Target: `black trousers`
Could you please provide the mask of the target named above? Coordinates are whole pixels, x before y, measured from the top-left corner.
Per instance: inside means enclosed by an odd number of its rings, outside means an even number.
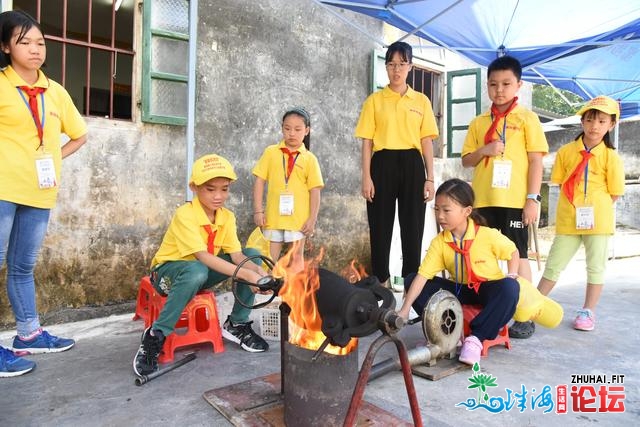
[[[398,204],[398,216],[401,235],[402,254],[393,254],[402,257],[402,276],[417,272],[421,259],[421,249],[424,227],[426,205],[424,201],[425,166],[420,152],[415,149],[410,150],[382,150],[374,153],[371,162],[371,177],[376,191],[372,203],[367,202],[367,211],[370,235],[372,272],[382,283],[389,278],[389,259],[395,214],[396,200]]]
[[[471,334],[477,337],[481,342],[486,339],[495,339],[500,329],[513,317],[519,298],[519,285],[516,279],[506,278],[495,281],[488,281],[481,284],[477,293],[465,284],[457,284],[452,281],[437,276],[427,282],[422,292],[411,307],[421,316],[428,301],[438,290],[443,289],[448,291],[455,295],[461,304],[479,305],[484,306],[482,310],[470,323]],[[405,289],[409,288],[413,279],[414,275],[405,278]]]

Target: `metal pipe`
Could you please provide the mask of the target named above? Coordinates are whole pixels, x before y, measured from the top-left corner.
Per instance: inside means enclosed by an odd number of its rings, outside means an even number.
[[[198,0],[189,0],[189,38],[188,49],[189,53],[188,62],[188,73],[187,92],[188,96],[187,107],[186,148],[186,186],[185,190],[186,194],[186,200],[190,201],[194,197],[189,185],[191,170],[194,159],[195,144],[196,86],[197,48],[198,10]]]
[[[439,347],[435,346],[428,347],[426,346],[422,346],[407,351],[407,356],[410,366],[426,364],[431,360],[437,358],[439,355],[440,351]],[[390,372],[401,370],[401,362],[399,358],[393,358],[393,357],[382,361],[372,366],[368,381],[370,382]]]
[[[399,354],[403,376],[413,418],[414,426],[418,427],[422,427],[423,425],[415,388],[413,381],[413,377],[410,364],[408,360],[406,348],[403,343],[398,337],[392,336]]]
[[[169,372],[195,359],[197,354],[193,352],[187,354],[181,359],[159,370],[148,375],[144,375],[136,377],[135,381],[135,385],[141,386],[152,380]]]
[[[313,355],[311,359],[311,361],[315,362],[321,355],[329,344],[329,338],[326,338],[320,346]]]
[[[288,321],[291,310],[290,306],[286,303],[282,302],[279,307],[280,313],[280,341],[281,381],[281,394],[284,394],[285,386],[285,344],[289,339],[289,330]]]
[[[397,336],[381,335],[371,344],[361,368],[355,388],[352,397],[348,412],[343,425],[345,427],[350,427],[355,426],[356,417],[361,405],[366,385],[368,381],[375,356],[382,346],[391,341],[395,343],[397,349],[409,400],[414,423],[415,426],[422,427],[423,425],[417,399],[416,393],[406,349],[402,341]]]
[[[537,264],[538,271],[542,270],[541,269],[541,260],[539,243],[538,238],[538,231],[537,220],[531,224],[531,227],[534,244],[535,256]]]

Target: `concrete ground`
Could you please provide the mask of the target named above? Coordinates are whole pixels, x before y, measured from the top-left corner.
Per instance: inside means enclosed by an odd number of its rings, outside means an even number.
[[[639,264],[640,234],[617,236],[617,256],[631,256],[610,261],[603,295],[598,308],[596,329],[591,332],[574,331],[571,326],[576,310],[584,302],[585,264],[581,256],[572,262],[551,295],[565,310],[564,320],[556,330],[540,329],[528,340],[512,340],[512,350],[494,346],[481,364],[482,372],[493,376],[498,386],[486,388],[490,396],[507,398],[508,389],[515,393],[528,392],[526,408],[520,411],[517,400],[511,410],[492,413],[484,409],[468,410],[458,404],[477,397],[477,389],[469,389],[472,371],[467,369],[437,381],[430,381],[414,375],[414,381],[424,425],[441,426],[573,426],[591,424],[603,427],[640,425],[640,338],[635,326],[640,310]],[[260,377],[280,370],[279,342],[272,341],[270,352],[252,355],[225,341],[225,352],[214,354],[208,346],[199,347],[196,360],[140,387],[135,386],[131,365],[143,327],[141,321],[131,321],[131,313],[47,327],[53,334],[74,337],[78,344],[67,353],[31,356],[38,364],[36,371],[20,377],[0,379],[0,426],[132,426],[165,425],[196,426],[226,426],[232,424],[202,398],[205,391]],[[624,393],[624,413],[586,412],[589,408],[605,408],[598,403],[583,405],[584,411],[573,412],[570,405],[579,399],[568,398],[569,412],[561,415],[555,413],[558,401],[555,394],[556,386],[566,385],[571,393],[572,375],[606,375],[606,381],[624,375],[622,392],[607,388],[618,384],[605,384],[603,389],[611,395]],[[392,372],[367,384],[365,397],[367,401],[410,423],[412,418],[402,375],[398,372]],[[425,342],[420,325],[404,327],[400,334],[409,349]],[[532,401],[545,386],[550,386],[555,407],[552,413],[543,413],[547,406],[532,408]],[[224,319],[230,307],[230,295],[218,296],[219,309]],[[375,335],[360,340],[359,356],[362,361]],[[394,347],[387,344],[374,360],[378,362],[394,354]],[[14,331],[0,332],[0,344],[9,345]],[[600,384],[577,385],[579,390],[600,389]]]

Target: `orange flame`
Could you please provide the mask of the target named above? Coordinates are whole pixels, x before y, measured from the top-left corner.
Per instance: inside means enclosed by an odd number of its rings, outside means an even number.
[[[324,251],[322,247],[317,256],[308,260],[301,260],[296,257],[298,241],[283,257],[278,260],[271,273],[276,277],[282,278],[284,283],[279,293],[280,298],[292,309],[289,315],[289,342],[298,346],[312,350],[320,348],[326,337],[321,331],[322,320],[317,306],[315,293],[320,286],[318,266],[324,255]],[[324,351],[333,354],[347,354],[357,347],[357,339],[353,338],[345,347],[340,347],[329,344]]]
[[[368,275],[364,267],[355,259],[353,259],[348,266],[341,271],[341,275],[348,281],[353,284],[369,276]]]

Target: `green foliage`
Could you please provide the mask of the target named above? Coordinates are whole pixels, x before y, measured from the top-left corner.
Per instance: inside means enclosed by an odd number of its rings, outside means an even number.
[[[575,114],[577,108],[568,104],[551,86],[537,84],[533,84],[533,106],[539,109],[565,116],[570,116]],[[572,103],[580,103],[584,101],[581,97],[569,91],[561,90],[562,94]]]

